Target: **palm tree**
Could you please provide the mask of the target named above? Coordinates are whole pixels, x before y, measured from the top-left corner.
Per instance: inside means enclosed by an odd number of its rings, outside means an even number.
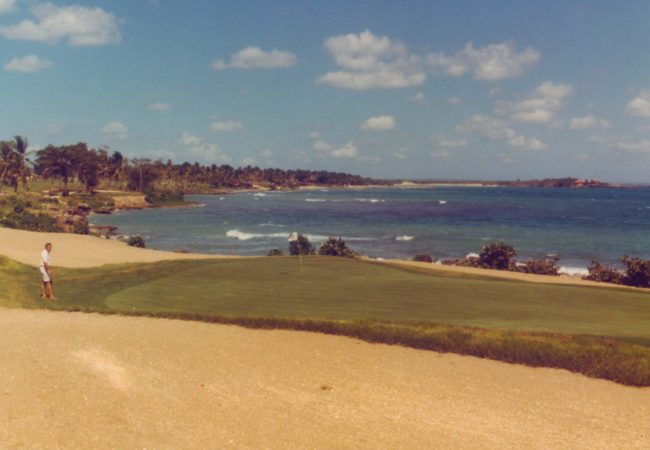
[[[64,183],[64,188],[63,195],[68,196],[68,180],[72,177],[74,169],[74,160],[69,148],[65,147],[57,147],[50,145],[44,149],[39,151],[36,163],[37,170],[43,177],[47,178],[51,177],[56,178],[61,178]]]

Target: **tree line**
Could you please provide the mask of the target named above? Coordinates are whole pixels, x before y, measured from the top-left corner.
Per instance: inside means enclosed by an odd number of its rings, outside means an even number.
[[[63,181],[65,195],[68,190],[68,184],[72,181],[81,183],[89,194],[101,185],[112,188],[145,192],[151,190],[165,190],[189,193],[210,189],[229,188],[250,188],[260,185],[270,188],[294,188],[306,185],[323,185],[334,186],[375,184],[376,180],[346,173],[308,170],[287,170],[276,168],[262,168],[250,166],[236,168],[229,165],[203,164],[186,162],[179,164],[170,161],[154,160],[146,158],[128,158],[118,151],[111,152],[106,148],[94,149],[82,142],[76,144],[59,146],[50,145],[37,151],[28,151],[28,140],[21,136],[15,136],[13,140],[0,142],[0,183],[13,187],[16,192],[21,185],[26,186],[33,177]]]

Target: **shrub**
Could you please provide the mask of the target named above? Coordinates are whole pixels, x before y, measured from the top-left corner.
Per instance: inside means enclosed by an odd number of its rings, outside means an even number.
[[[416,255],[413,259],[413,261],[420,262],[433,263],[433,259],[430,255],[424,254],[418,254],[420,255]]]
[[[87,218],[83,218],[83,220],[76,221],[73,226],[73,233],[77,234],[81,234],[85,235],[89,234],[89,226]]]
[[[289,246],[289,252],[291,256],[306,255],[314,255],[315,251],[309,239],[301,234],[297,234],[296,240],[290,241]]]
[[[588,275],[583,277],[583,279],[592,281],[603,282],[618,284],[623,284],[623,273],[618,270],[605,266],[600,263],[596,261],[592,261],[588,268]]]
[[[481,267],[499,270],[514,270],[515,266],[514,260],[516,256],[516,253],[513,247],[502,242],[486,244],[479,255],[478,262]]]
[[[352,258],[358,255],[348,247],[344,240],[340,238],[330,238],[324,242],[318,251],[319,255],[326,256],[330,256],[345,257]]]
[[[626,255],[622,257],[622,262],[626,267],[625,274],[622,280],[622,283],[629,286],[640,287],[650,287],[650,260],[644,260],[640,258],[631,258]]]
[[[127,241],[127,245],[140,248],[145,248],[145,243],[144,239],[140,236],[130,236]]]
[[[518,271],[525,273],[535,274],[542,275],[546,275],[559,276],[559,268],[558,264],[559,258],[554,256],[555,257],[548,257],[540,259],[527,261],[522,264],[524,265],[517,266]]]
[[[267,255],[268,256],[272,257],[275,256],[284,256],[284,252],[280,249],[275,248],[275,249],[270,250]]]
[[[159,190],[149,189],[145,194],[145,200],[149,203],[155,205],[164,205],[170,203],[179,203],[184,201],[184,195],[182,191],[163,190]]]
[[[43,213],[36,214],[23,210],[22,208],[16,207],[14,211],[9,214],[0,221],[0,225],[10,228],[32,231],[51,232],[59,232],[63,230],[61,228],[51,216]]]

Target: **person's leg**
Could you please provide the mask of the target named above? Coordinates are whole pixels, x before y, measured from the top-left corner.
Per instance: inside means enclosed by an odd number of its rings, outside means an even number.
[[[42,279],[40,285],[41,289],[40,298],[44,299],[46,296],[46,284]]]
[[[53,285],[52,281],[51,281],[47,283],[48,287],[49,295],[49,299],[53,300],[57,300],[57,296],[56,298],[53,292]]]

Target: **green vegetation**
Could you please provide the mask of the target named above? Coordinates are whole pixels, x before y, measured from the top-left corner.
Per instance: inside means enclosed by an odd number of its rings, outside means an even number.
[[[358,254],[349,248],[346,243],[342,238],[334,238],[330,237],[328,240],[323,243],[319,249],[318,254],[322,256],[331,256],[353,258],[358,256]]]
[[[310,255],[315,255],[315,250],[313,246],[307,237],[301,234],[297,234],[293,240],[293,235],[290,239],[289,246],[289,253],[291,256]]]
[[[38,299],[38,274],[36,269],[0,257],[0,306],[89,311],[153,316],[236,324],[253,327],[298,329],[351,336],[367,340],[472,355],[537,366],[558,367],[632,385],[650,386],[650,293],[626,288],[607,288],[527,283],[451,273],[430,273],[344,258],[306,257],[300,262],[297,258],[277,257],[239,260],[175,261],[144,265],[119,265],[90,269],[61,269],[57,272],[56,287],[60,302],[49,302]]]
[[[635,287],[650,288],[650,260],[646,260],[639,258],[634,258],[626,255],[622,257],[621,261],[625,268],[623,271],[603,265],[597,261],[593,261],[588,267],[589,274],[583,278],[588,280],[618,284]]]
[[[141,248],[146,248],[145,242],[143,238],[141,236],[135,235],[137,236],[130,236],[127,241],[127,245],[134,247]]]

